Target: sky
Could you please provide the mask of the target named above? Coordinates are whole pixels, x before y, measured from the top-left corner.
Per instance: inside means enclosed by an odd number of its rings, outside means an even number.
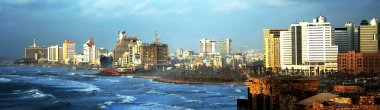
[[[263,37],[262,32],[264,28],[288,28],[290,24],[302,21],[307,21],[311,22],[316,16],[323,15],[331,22],[334,27],[343,27],[346,22],[351,21],[358,25],[362,19],[380,18],[380,0],[0,0],[0,56],[12,58],[24,58],[24,48],[32,44],[33,38],[37,38],[37,44],[41,46],[62,45],[65,39],[69,39],[76,43],[77,52],[81,52],[83,44],[92,37],[96,46],[105,48],[112,51],[116,44],[116,39],[118,35],[118,31],[126,31],[127,35],[136,36],[144,42],[149,43],[154,42],[154,33],[157,29],[160,38],[160,42],[168,44],[171,52],[173,52],[178,48],[189,50],[199,51],[199,40],[203,38],[213,39],[219,41],[220,39],[230,37],[233,41],[234,50],[241,48],[248,49],[262,49],[263,42]]]

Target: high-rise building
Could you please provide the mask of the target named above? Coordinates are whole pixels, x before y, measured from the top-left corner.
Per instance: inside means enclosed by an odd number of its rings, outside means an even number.
[[[303,33],[302,27],[304,26],[305,22],[302,22],[298,24],[293,24],[290,26],[288,31],[281,31],[280,34],[280,62],[281,66],[286,65],[301,65],[302,63],[302,36],[304,32]]]
[[[380,49],[379,46],[379,24],[379,20],[374,18],[369,22],[369,24],[367,20],[362,20],[362,21],[359,27],[359,37],[360,41],[359,45],[360,52],[369,53],[375,53]]]
[[[59,45],[53,45],[49,47],[48,48],[48,58],[47,58],[49,62],[61,62],[63,58],[63,48],[58,46]]]
[[[230,55],[232,51],[232,40],[230,38],[227,38],[220,40],[219,45],[220,45],[219,49],[220,48],[219,52],[221,56]]]
[[[330,22],[327,22],[326,18],[322,16],[320,16],[315,19],[314,19],[312,23],[307,23],[305,27],[304,28],[305,33],[303,37],[302,38],[302,60],[303,64],[310,65],[323,65],[328,62],[329,63],[337,63],[338,48],[335,44],[333,33],[334,28],[330,25]]]
[[[274,70],[279,70],[281,66],[280,63],[280,31],[287,31],[287,29],[265,29],[263,30],[264,42],[264,47],[263,45],[265,52],[265,67],[267,68],[271,68]]]
[[[293,46],[292,43],[293,39],[292,41],[292,36],[291,31],[281,31],[280,34],[280,62],[281,66],[284,65],[293,65],[292,59],[293,61],[293,56],[295,56],[292,52],[293,48],[291,47]]]
[[[201,39],[200,42],[200,55],[203,56],[212,55],[216,54],[216,41],[214,40],[205,39]]]
[[[76,54],[76,47],[75,43],[72,43],[71,40],[65,40],[65,42],[63,44],[63,50],[62,48],[63,52],[62,51],[63,55],[63,59],[65,64],[69,64],[73,61],[74,57]]]
[[[359,40],[357,35],[358,35],[357,27],[356,29],[355,26],[352,22],[348,22],[345,24],[345,28],[335,28],[334,32],[335,42],[335,43],[338,47],[338,52],[341,53],[348,52],[350,50],[354,50],[358,51],[358,44]]]
[[[141,63],[144,65],[160,66],[167,65],[169,64],[168,50],[168,45],[164,44],[159,44],[153,43],[155,44],[144,44],[140,46]]]
[[[348,33],[347,28],[335,28],[334,32],[335,42],[335,43],[338,47],[338,52],[341,53],[346,52],[350,49],[347,48],[349,48]]]
[[[83,48],[84,62],[88,62],[90,64],[95,64],[96,62],[96,45],[95,47],[94,42],[92,38],[89,40],[84,44],[83,43]]]
[[[30,46],[26,48],[25,49],[25,58],[26,60],[35,61],[40,60],[42,57],[42,59],[46,59],[48,54],[47,50],[48,51],[49,50],[45,47],[43,47],[37,46],[36,41],[36,39],[33,39],[33,44]]]
[[[321,71],[326,71],[331,69],[336,70],[337,64],[338,47],[335,44],[334,32],[338,32],[343,38],[347,38],[347,29],[341,32],[339,31],[334,31],[334,28],[327,21],[325,17],[319,15],[312,23],[306,22],[300,22],[297,24],[292,24],[288,31],[280,31],[280,59],[281,69],[295,69],[296,71],[300,71],[306,75],[312,75],[312,73],[317,74]],[[266,55],[270,53],[271,47],[266,47]],[[342,40],[338,39],[338,41],[344,41],[347,46],[348,39],[344,39]],[[275,57],[271,59],[270,56],[265,60],[272,62]],[[266,62],[266,64],[271,64]],[[266,41],[269,42],[270,40]],[[270,44],[274,43],[267,43]]]
[[[136,38],[138,37],[134,36],[127,36],[125,32],[119,32],[119,36],[117,41],[118,41],[116,46],[114,50],[114,53],[113,58],[114,62],[117,62],[117,65],[121,65],[123,58],[124,53],[128,51],[130,51],[131,52],[127,52],[132,56],[135,56],[137,59],[139,56],[139,54],[140,46],[138,46],[142,44],[142,41]]]

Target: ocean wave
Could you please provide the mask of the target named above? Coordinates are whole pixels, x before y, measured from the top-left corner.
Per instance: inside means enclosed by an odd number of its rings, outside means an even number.
[[[47,94],[38,89],[32,89],[30,90],[24,91],[21,93],[25,93],[27,96],[22,97],[21,99],[28,98],[55,98],[53,95],[49,94]]]
[[[107,101],[102,104],[106,105],[111,105],[115,102],[111,101]]]
[[[11,82],[12,80],[11,79],[3,78],[0,77],[0,83],[3,82]]]
[[[179,110],[185,109],[186,108],[175,106],[169,105],[157,103],[145,103],[140,105],[145,106],[150,106],[155,108],[156,109],[162,109],[166,110],[170,109]]]
[[[158,94],[163,95],[168,93],[165,93],[158,91],[154,89],[151,90],[145,93],[154,94]]]
[[[191,90],[191,92],[198,93],[207,93],[209,91],[205,90]]]
[[[95,92],[100,91],[100,88],[92,84],[72,80],[58,79],[57,79],[53,77],[39,77],[21,76],[9,76],[8,74],[8,77],[17,78],[15,79],[34,84],[39,84],[46,85],[54,87],[63,88],[67,88],[72,90],[66,90],[69,91],[75,91],[92,92],[92,93]]]
[[[116,93],[116,97],[120,99],[121,99],[120,103],[126,103],[131,102],[135,100],[136,100],[136,98],[132,96],[123,95],[117,94]]]
[[[182,100],[185,100],[182,102],[191,102],[189,103],[196,102],[203,102],[201,100],[197,100],[189,99],[184,96],[175,94],[168,94],[172,96],[178,97]]]
[[[235,89],[234,92],[239,92],[237,93],[243,92],[239,89]]]

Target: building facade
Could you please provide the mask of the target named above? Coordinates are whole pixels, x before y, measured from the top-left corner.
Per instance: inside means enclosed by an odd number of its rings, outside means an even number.
[[[33,39],[33,44],[30,46],[26,48],[25,47],[24,54],[25,52],[25,57],[23,57],[27,60],[33,61],[37,61],[41,59],[41,58],[43,59],[47,59],[48,55],[48,49],[47,47],[43,47],[37,46],[36,41],[37,40]]]
[[[140,50],[141,64],[143,64],[145,66],[165,66],[169,64],[168,47],[168,45],[166,44],[161,44],[155,43],[153,44],[143,44],[140,46]]]
[[[338,48],[335,44],[333,33],[333,28],[324,16],[320,16],[312,21],[314,22],[312,23],[307,23],[305,27],[304,26],[305,32],[304,30],[305,34],[302,38],[302,60],[303,64],[310,65],[324,65],[324,63],[337,63]]]
[[[361,72],[367,73],[374,72],[380,72],[380,52],[374,53],[368,53],[352,51],[348,51],[347,53],[339,53],[338,60],[338,71],[341,72],[345,72],[353,74],[357,74]]]
[[[49,62],[61,62],[63,58],[63,48],[58,46],[59,45],[55,45],[48,47],[48,56],[47,58]]]
[[[360,52],[371,53],[376,53],[379,49],[379,24],[378,26],[379,22],[380,21],[374,18],[369,22],[367,20],[363,20],[360,25],[359,28],[360,48]]]
[[[96,47],[92,38],[89,40],[84,44],[83,43],[83,48],[84,62],[88,62],[90,64],[96,64],[97,60],[96,62]]]
[[[63,60],[65,64],[69,64],[73,61],[71,60],[74,60],[74,56],[76,55],[76,47],[75,43],[71,42],[71,40],[65,40],[64,44],[63,42],[63,46],[62,48],[63,52],[61,53],[63,53],[62,57],[63,55]]]
[[[201,39],[200,42],[200,54],[201,56],[214,55],[216,54],[216,41],[214,40],[205,39]]]
[[[265,52],[265,67],[267,68],[271,68],[274,70],[280,70],[281,65],[280,64],[280,31],[287,31],[287,29],[265,29],[263,30],[264,42],[264,47],[263,45]]]
[[[219,51],[220,55],[224,56],[226,55],[230,55],[232,52],[232,40],[230,38],[227,38],[220,40],[219,45],[220,45],[219,49],[220,47]]]
[[[118,41],[116,46],[114,50],[113,60],[117,63],[117,65],[121,66],[121,61],[122,63],[124,53],[128,51],[132,51],[127,53],[134,55],[132,54],[136,53],[135,54],[139,54],[140,46],[137,46],[142,44],[142,41],[136,38],[138,37],[134,36],[127,36],[125,32],[119,32]],[[135,55],[137,56],[139,55]]]

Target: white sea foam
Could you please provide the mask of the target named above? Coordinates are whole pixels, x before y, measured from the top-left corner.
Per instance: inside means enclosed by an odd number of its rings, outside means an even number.
[[[46,94],[40,90],[38,89],[30,89],[32,90],[28,90],[21,93],[27,94],[27,96],[22,97],[22,99],[25,98],[56,98],[54,96],[50,94]]]
[[[136,100],[136,98],[132,96],[123,95],[117,94],[116,93],[116,97],[122,100],[119,102],[124,103],[131,102],[135,100]]]
[[[159,94],[163,95],[164,94],[168,94],[166,93],[165,93],[158,91],[154,89],[152,90],[151,90],[145,93],[154,94]]]
[[[235,89],[234,92],[240,92],[238,93],[243,92],[239,89]]]
[[[175,94],[168,94],[170,95],[178,97],[182,100],[185,100],[182,102],[203,102],[200,100],[195,100],[189,99],[184,96]]]
[[[161,108],[166,110],[167,109],[181,110],[185,108],[181,107],[168,105],[157,103],[145,103],[141,105],[144,106],[149,106],[153,107],[157,108],[155,107]]]
[[[100,88],[92,84],[81,82],[71,80],[57,79],[50,77],[38,77],[20,76],[8,76],[11,77],[17,78],[17,80],[20,80],[28,82],[28,83],[39,84],[47,85],[60,88],[73,88],[70,90],[66,90],[69,91],[76,91],[91,92],[100,91]]]
[[[11,79],[3,78],[0,77],[0,83],[3,82],[11,82],[12,80]]]
[[[111,105],[115,102],[111,101],[107,101],[103,103],[105,104],[103,105]]]

